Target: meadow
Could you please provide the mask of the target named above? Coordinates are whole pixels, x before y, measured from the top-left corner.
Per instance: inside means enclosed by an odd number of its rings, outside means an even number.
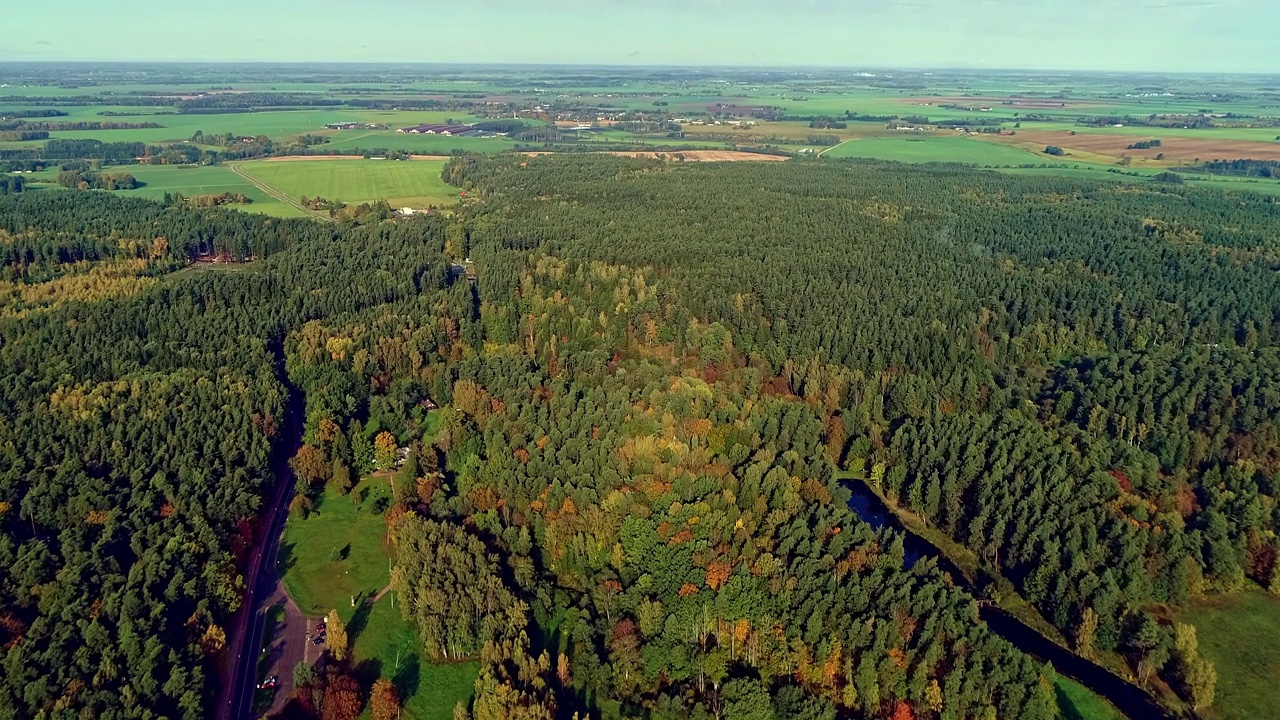
[[[1280,705],[1280,599],[1255,589],[1238,595],[1219,597],[1197,603],[1177,616],[1177,620],[1193,624],[1197,629],[1200,651],[1215,663],[1219,676],[1216,699],[1210,716],[1222,720],[1239,720],[1274,717]]]
[[[934,133],[900,133],[893,137],[872,137],[847,141],[824,152],[822,157],[841,158],[871,158],[915,163],[934,162],[950,162],[983,165],[1015,165],[1046,162],[1044,158],[1017,148],[1005,146],[974,138]]]
[[[240,163],[236,166],[252,179],[278,191],[292,199],[318,196],[351,204],[386,199],[395,207],[409,206],[417,208],[452,204],[457,197],[458,190],[445,184],[440,177],[445,160],[429,159],[416,159],[404,161],[349,159],[328,159],[279,161],[271,160]]]

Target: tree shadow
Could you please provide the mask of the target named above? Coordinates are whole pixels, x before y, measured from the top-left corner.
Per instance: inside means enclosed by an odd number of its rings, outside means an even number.
[[[369,688],[382,676],[382,670],[383,664],[380,659],[372,658],[361,661],[351,669],[354,675],[360,683],[362,687]]]
[[[369,618],[373,605],[362,598],[358,597],[356,610],[351,619],[346,625],[346,629],[349,640],[349,644],[353,646],[359,636],[367,626]]]
[[[403,699],[411,697],[418,691],[420,682],[420,660],[417,653],[409,653],[404,659],[403,663],[391,680]]]
[[[279,547],[277,558],[279,573],[282,576],[296,564],[296,543],[286,543],[282,542]]]
[[[1055,694],[1060,713],[1059,717],[1063,720],[1085,720],[1084,716],[1079,712],[1071,698],[1065,693],[1061,687],[1054,686]]]

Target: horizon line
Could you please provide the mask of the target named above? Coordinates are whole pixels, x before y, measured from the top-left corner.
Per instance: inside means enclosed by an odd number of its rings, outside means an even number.
[[[0,67],[7,65],[88,65],[213,66],[241,65],[262,66],[397,66],[406,67],[421,66],[479,68],[572,68],[689,70],[784,71],[903,72],[979,72],[1025,74],[1151,75],[1166,76],[1183,76],[1187,75],[1218,76],[1280,77],[1280,72],[1270,71],[1095,69],[989,67],[958,65],[878,65],[788,64],[766,65],[742,64],[659,64],[580,62],[431,61],[413,60],[262,60],[210,59],[193,60],[85,59],[0,59]]]

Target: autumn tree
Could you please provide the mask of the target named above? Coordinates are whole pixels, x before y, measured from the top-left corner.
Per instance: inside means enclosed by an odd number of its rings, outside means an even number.
[[[394,469],[398,458],[398,444],[394,435],[386,430],[378,433],[374,440],[375,461],[379,470],[389,471]]]
[[[342,661],[346,657],[348,649],[348,639],[345,627],[335,610],[330,610],[326,618],[326,648],[335,661]]]
[[[326,677],[321,720],[356,720],[359,716],[363,705],[360,695],[360,686],[356,679],[335,668],[330,670]]]
[[[323,450],[313,446],[304,444],[297,452],[291,462],[291,466],[298,478],[309,484],[313,484],[325,481],[329,478],[332,472],[332,468]]]
[[[370,699],[371,715],[374,720],[395,720],[400,716],[401,710],[400,698],[393,684],[388,680],[384,678],[376,681],[372,688]]]

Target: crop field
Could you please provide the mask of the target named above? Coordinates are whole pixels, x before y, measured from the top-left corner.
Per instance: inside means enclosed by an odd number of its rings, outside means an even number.
[[[1043,158],[1020,149],[973,138],[931,133],[902,133],[892,137],[876,137],[849,141],[830,149],[822,156],[836,158],[870,158],[917,163],[932,162],[949,162],[982,165],[1015,165],[1044,162]]]
[[[997,136],[1000,142],[1027,148],[1035,147],[1058,146],[1068,151],[1076,150],[1086,153],[1111,157],[1117,159],[1127,155],[1136,160],[1156,161],[1158,155],[1163,155],[1163,160],[1167,165],[1189,164],[1199,160],[1224,160],[1239,159],[1280,160],[1280,142],[1257,141],[1207,136],[1195,138],[1184,135],[1171,136],[1156,128],[1142,128],[1145,132],[1138,136],[1097,133],[1072,133],[1068,131],[1019,131],[1017,135]],[[1161,146],[1145,149],[1129,149],[1129,145],[1141,140],[1161,139]]]
[[[447,185],[439,178],[446,160],[420,159],[404,161],[370,160],[336,161],[319,159],[286,162],[258,161],[241,163],[237,166],[252,179],[293,198],[318,196],[351,204],[385,199],[397,207],[403,206],[422,207],[429,205],[441,206],[451,204],[457,196],[458,190]]]
[[[162,198],[165,193],[181,193],[188,196],[195,195],[230,193],[242,193],[254,201],[248,205],[230,206],[248,211],[283,217],[295,217],[303,214],[295,208],[272,197],[250,182],[221,166],[140,166],[119,169],[133,175],[145,185],[134,190],[117,191],[122,195],[131,195],[156,199]]]
[[[1257,590],[1243,594],[1212,599],[1194,606],[1176,619],[1196,625],[1200,651],[1215,663],[1219,679],[1212,717],[1222,720],[1275,717],[1276,708],[1280,708],[1280,600]]]

